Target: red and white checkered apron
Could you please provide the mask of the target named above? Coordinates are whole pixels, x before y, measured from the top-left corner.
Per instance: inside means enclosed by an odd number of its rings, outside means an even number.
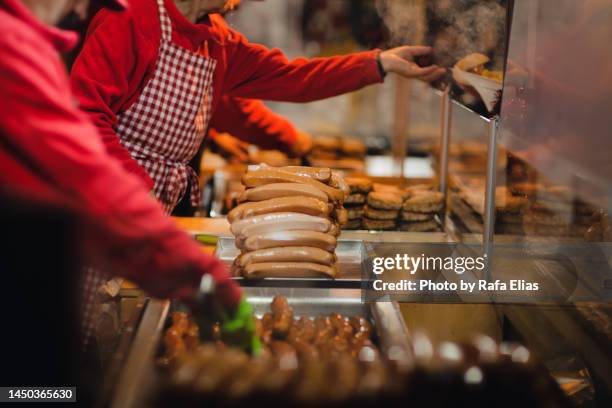
[[[115,130],[122,143],[130,152],[132,156],[148,173],[154,182],[154,193],[167,212],[171,212],[191,184],[191,202],[196,207],[199,202],[199,186],[196,173],[187,165],[196,154],[202,142],[208,125],[213,91],[213,77],[216,61],[208,57],[172,44],[172,25],[162,0],[157,0],[161,26],[161,36],[159,54],[155,71],[151,79],[136,102],[126,111],[118,116],[118,123]]]
[[[81,315],[81,338],[83,351],[87,347],[94,333],[97,322],[99,298],[99,291],[101,287],[109,278],[107,275],[91,267],[82,267],[81,296],[81,302],[82,306]]]
[[[135,103],[126,111],[118,116],[118,123],[115,130],[124,145],[155,182],[154,193],[169,214],[185,193],[187,186],[191,183],[191,202],[196,207],[200,197],[197,175],[188,165],[197,152],[202,142],[208,125],[213,91],[213,75],[216,64],[215,60],[172,44],[172,25],[162,0],[157,0],[160,18],[161,32],[159,55],[153,76]],[[100,287],[108,280],[108,276],[92,268],[84,268],[83,290],[82,333],[83,345],[86,346],[94,332],[97,320],[97,306]]]

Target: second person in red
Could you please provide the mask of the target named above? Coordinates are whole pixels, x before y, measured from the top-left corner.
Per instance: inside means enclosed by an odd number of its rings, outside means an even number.
[[[289,60],[278,50],[270,50],[260,45],[249,43],[246,38],[226,25],[221,16],[212,13],[225,9],[229,2],[217,1],[196,2],[209,8],[189,11],[192,19],[207,15],[202,24],[194,24],[179,11],[172,0],[133,0],[128,13],[100,12],[93,20],[83,49],[74,66],[71,76],[72,84],[83,108],[99,128],[109,152],[120,159],[128,170],[141,176],[148,184],[169,213],[191,184],[191,203],[196,204],[199,196],[197,178],[193,170],[187,165],[197,152],[205,134],[210,119],[222,96],[305,102],[322,99],[348,92],[382,81],[386,72],[394,72],[404,76],[430,81],[442,76],[444,70],[436,66],[420,67],[411,61],[415,56],[431,53],[428,47],[401,47],[385,51],[376,50],[337,57]]]
[[[289,120],[271,110],[260,100],[237,98],[223,96],[211,120],[207,137],[214,142],[223,151],[240,162],[248,162],[248,146],[254,145],[267,150],[279,150],[291,157],[302,157],[312,149],[312,139],[310,135],[297,129]]]

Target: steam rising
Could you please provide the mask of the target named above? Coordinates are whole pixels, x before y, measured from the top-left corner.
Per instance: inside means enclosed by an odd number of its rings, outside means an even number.
[[[437,62],[445,66],[452,66],[457,60],[470,53],[477,52],[488,54],[494,57],[501,57],[504,51],[503,43],[506,27],[506,11],[499,1],[451,0],[377,0],[377,10],[390,31],[391,45],[406,44],[421,44],[425,43],[434,47]],[[496,66],[501,62],[499,58]]]
[[[376,0],[376,7],[379,14],[385,23],[390,33],[390,45],[411,44],[418,44],[424,42],[425,26],[425,4],[423,0]]]

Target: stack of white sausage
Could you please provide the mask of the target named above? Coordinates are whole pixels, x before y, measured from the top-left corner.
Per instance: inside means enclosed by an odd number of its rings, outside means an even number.
[[[337,274],[335,250],[341,228],[347,221],[347,214],[342,204],[350,191],[341,175],[327,168],[317,168],[294,166],[276,168],[263,165],[250,166],[241,180],[246,189],[237,200],[241,203],[227,215],[236,241],[236,246],[242,251],[234,263],[234,273],[249,278],[284,277],[324,277],[335,278]]]

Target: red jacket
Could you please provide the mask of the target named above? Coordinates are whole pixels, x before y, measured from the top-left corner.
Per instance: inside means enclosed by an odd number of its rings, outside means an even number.
[[[376,61],[377,50],[339,57],[289,60],[277,49],[270,50],[263,46],[250,43],[244,36],[228,27],[220,15],[210,15],[203,24],[192,24],[177,10],[172,0],[164,0],[172,23],[172,41],[177,45],[196,52],[205,43],[210,57],[217,61],[213,84],[214,88],[212,107],[213,117],[223,96],[298,102],[305,102],[322,99],[355,90],[382,80]],[[82,108],[88,113],[99,130],[110,153],[121,160],[128,171],[138,174],[152,186],[152,182],[145,172],[123,147],[114,131],[118,114],[128,109],[140,95],[154,71],[161,34],[156,0],[131,0],[129,11],[123,13],[104,10],[97,14],[89,27],[86,42],[72,69],[71,82]]]
[[[238,302],[240,290],[230,279],[224,266],[213,257],[206,256],[192,239],[177,228],[143,187],[139,179],[125,172],[118,161],[109,156],[96,129],[75,103],[64,67],[57,50],[67,50],[75,41],[75,36],[43,25],[17,0],[1,0],[0,5],[0,133],[0,182],[4,187],[24,192],[30,196],[46,198],[55,197],[54,201],[68,202],[88,217],[83,231],[85,243],[95,244],[95,250],[88,252],[90,265],[104,267],[115,274],[132,280],[154,296],[181,296],[190,293],[198,284],[203,273],[211,273],[226,294],[224,300],[231,304]]]
[[[266,149],[274,149],[289,152],[297,139],[297,130],[288,120],[274,112],[260,100],[237,98],[222,96],[217,109],[210,122],[209,137],[214,138],[217,133],[228,133],[244,141]]]

